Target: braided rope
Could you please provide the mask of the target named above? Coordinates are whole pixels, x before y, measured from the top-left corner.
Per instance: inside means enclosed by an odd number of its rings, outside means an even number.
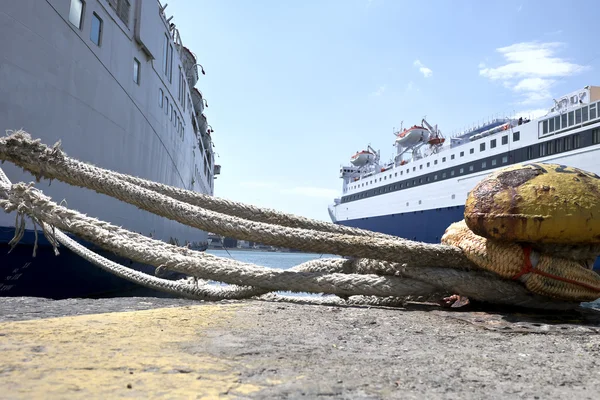
[[[553,282],[539,280],[553,275],[556,264],[545,265],[541,257],[537,274],[522,274],[525,285],[502,279],[514,277],[512,262],[497,264],[470,242],[465,254],[457,245],[429,245],[353,228],[348,228],[214,198],[98,168],[69,158],[56,145],[51,149],[20,131],[0,140],[0,159],[8,160],[41,177],[59,180],[109,195],[154,213],[194,227],[248,240],[309,251],[359,257],[352,260],[332,259],[312,261],[285,271],[266,268],[217,257],[208,254],[166,244],[81,214],[56,204],[31,185],[19,184],[9,186],[5,174],[1,173],[0,204],[7,212],[17,211],[17,232],[12,243],[16,245],[24,229],[24,214],[30,216],[54,245],[58,241],[97,265],[120,276],[146,286],[191,298],[206,300],[256,298],[274,301],[296,301],[269,292],[286,291],[336,294],[347,298],[308,298],[301,301],[313,304],[349,304],[398,305],[409,296],[432,295],[447,291],[457,292],[479,300],[541,308],[563,309],[575,307],[576,302],[600,296],[590,275],[576,275],[573,280],[579,282],[591,279],[587,284],[594,294],[553,287]],[[216,287],[204,282],[193,285],[185,281],[174,282],[150,276],[113,263],[91,252],[59,231],[55,235],[47,226],[68,231],[115,253],[139,262],[229,284],[225,287]],[[594,249],[582,249],[577,255],[588,256]],[[457,235],[452,226],[445,236]],[[498,274],[481,271],[474,268],[488,269]],[[572,278],[564,276],[564,284]],[[553,300],[547,296],[559,298],[564,301]],[[540,296],[526,289],[545,295]]]
[[[238,218],[194,206],[150,190],[135,186],[98,167],[83,163],[73,163],[57,146],[50,148],[31,138],[27,133],[20,131],[0,139],[0,158],[12,162],[37,176],[60,180],[75,186],[85,187],[110,196],[156,214],[202,230],[240,239],[259,242],[280,247],[296,248],[305,251],[317,253],[326,253],[363,258],[374,258],[388,261],[408,263],[415,266],[436,264],[451,267],[458,267],[470,263],[456,246],[434,245],[393,238],[373,237],[366,240],[361,236],[280,226]]]

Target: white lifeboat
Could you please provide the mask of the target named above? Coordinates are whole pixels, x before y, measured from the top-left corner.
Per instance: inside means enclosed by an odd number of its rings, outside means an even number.
[[[413,146],[421,142],[427,143],[430,137],[430,133],[427,129],[422,126],[416,126],[416,125],[412,127],[396,134],[396,140],[395,142],[403,147],[408,147]]]
[[[371,152],[367,151],[362,151],[358,152],[354,155],[351,158],[351,163],[355,166],[360,167],[368,164],[374,161],[376,155]]]

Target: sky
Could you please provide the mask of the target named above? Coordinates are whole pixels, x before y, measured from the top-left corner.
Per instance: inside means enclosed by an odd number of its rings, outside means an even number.
[[[492,1],[308,0],[169,0],[165,12],[179,28],[184,45],[192,50],[206,71],[197,84],[208,103],[205,113],[212,128],[217,163],[223,167],[215,182],[215,196],[329,222],[327,207],[341,192],[340,165],[348,165],[352,154],[369,146],[381,151],[382,162],[394,156],[394,129],[419,124],[424,116],[447,136],[492,116],[528,115],[541,116],[552,106],[552,99],[588,85],[599,85],[600,56],[596,0],[584,0],[572,5],[563,1]]]

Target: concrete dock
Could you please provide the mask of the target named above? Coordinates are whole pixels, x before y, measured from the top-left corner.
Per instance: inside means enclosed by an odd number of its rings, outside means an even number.
[[[440,399],[453,398],[596,399],[600,390],[600,311],[585,309],[566,314],[535,314],[489,310],[449,311],[432,304],[411,304],[403,308],[334,307],[251,301],[205,303],[174,299],[130,298],[56,301],[32,298],[0,298],[0,398],[14,399],[169,398],[265,398]]]

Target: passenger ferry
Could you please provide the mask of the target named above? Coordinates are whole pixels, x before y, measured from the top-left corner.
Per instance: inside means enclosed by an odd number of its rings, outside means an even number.
[[[69,156],[101,167],[213,196],[215,176],[221,168],[215,164],[212,135],[205,113],[206,101],[201,91],[195,87],[203,70],[197,57],[185,43],[173,17],[168,15],[168,7],[155,0],[20,0],[3,2],[0,17],[0,123],[4,130],[25,130],[49,146],[61,140],[63,148]],[[136,288],[126,281],[106,273],[63,248],[57,257],[41,234],[37,254],[33,258],[34,232],[31,224],[20,243],[10,253],[8,243],[15,234],[15,215],[0,213],[0,294],[7,296],[33,296],[59,298],[122,294]],[[207,233],[158,216],[92,191],[53,181],[51,185],[42,181],[38,187],[57,202],[65,200],[68,207],[136,232],[176,244],[202,249],[207,247]],[[35,181],[33,177],[8,162],[0,165],[13,183]],[[153,274],[154,268],[133,263],[96,249],[106,256]]]
[[[341,195],[327,208],[334,223],[380,232],[422,242],[439,243],[446,228],[452,223],[463,219],[464,207],[469,191],[484,177],[494,171],[515,163],[534,162],[558,163],[600,174],[600,86],[587,86],[556,99],[546,115],[532,120],[520,118],[497,118],[448,138],[435,126],[423,119],[420,124],[396,132],[396,154],[394,159],[384,163],[380,162],[380,153],[370,147],[352,156],[350,165],[340,167],[340,177],[343,181]],[[594,268],[600,268],[599,258]]]

